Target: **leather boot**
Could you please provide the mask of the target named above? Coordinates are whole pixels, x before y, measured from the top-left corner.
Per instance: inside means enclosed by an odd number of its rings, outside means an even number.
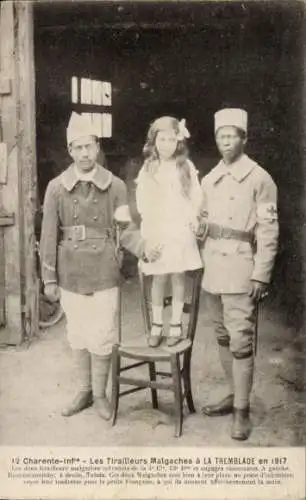
[[[76,349],[72,351],[72,357],[74,368],[74,377],[77,388],[78,386],[78,391],[74,399],[65,407],[61,411],[62,416],[69,417],[77,413],[78,413],[92,405],[93,399],[91,385],[91,360],[90,353],[85,349]]]
[[[220,416],[227,415],[233,412],[233,408],[234,396],[232,393],[224,398],[218,403],[216,404],[206,405],[202,408],[201,412],[206,415],[211,417],[216,416]]]
[[[110,364],[111,360],[110,356],[102,356],[93,354],[91,355],[92,369],[92,385],[93,391],[94,407],[98,415],[104,420],[110,420],[112,412],[111,406],[106,396],[106,390],[110,368]]]
[[[231,435],[232,439],[243,441],[243,440],[247,440],[251,432],[251,424],[249,416],[249,407],[242,409],[234,408],[233,415],[233,421]]]
[[[71,403],[62,409],[61,414],[65,417],[69,417],[80,412],[85,409],[91,406],[93,403],[92,391],[91,390],[87,391],[80,391],[75,397]]]
[[[94,401],[94,407],[96,411],[101,418],[105,420],[110,420],[112,414],[110,402],[108,401],[107,397],[103,397],[105,398],[95,398]]]

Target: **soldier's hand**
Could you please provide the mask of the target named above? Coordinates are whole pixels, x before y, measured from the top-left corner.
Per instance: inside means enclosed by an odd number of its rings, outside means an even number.
[[[162,244],[154,245],[149,245],[148,242],[145,246],[145,250],[144,252],[146,259],[150,262],[154,262],[160,258],[162,253],[163,247],[163,245]]]
[[[259,281],[253,280],[251,280],[251,287],[249,292],[249,296],[253,298],[255,301],[259,301],[264,298],[268,295],[268,284]]]
[[[44,293],[47,298],[50,302],[57,302],[60,298],[60,291],[58,285],[55,283],[48,283],[50,284],[46,284],[44,288]]]

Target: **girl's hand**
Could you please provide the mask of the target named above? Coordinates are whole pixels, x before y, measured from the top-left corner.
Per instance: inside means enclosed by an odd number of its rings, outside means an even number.
[[[150,262],[154,262],[160,258],[162,253],[163,247],[164,246],[160,244],[158,245],[154,245],[146,243],[144,252],[146,259]]]
[[[195,220],[194,220],[189,223],[189,225],[190,229],[196,234],[198,233],[200,225],[199,221]]]

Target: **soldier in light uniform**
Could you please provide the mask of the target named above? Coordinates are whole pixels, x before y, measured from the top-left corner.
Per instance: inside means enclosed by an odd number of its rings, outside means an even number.
[[[46,295],[52,300],[60,300],[66,314],[68,340],[73,350],[76,373],[76,396],[62,411],[62,415],[68,417],[93,404],[101,418],[109,419],[111,415],[110,405],[106,396],[106,389],[110,366],[112,346],[117,341],[118,290],[120,271],[114,236],[114,213],[117,208],[127,203],[126,184],[97,162],[99,151],[98,133],[88,119],[76,113],[72,113],[67,132],[67,142],[69,153],[74,161],[70,167],[49,183],[45,196],[40,249],[42,272]]]
[[[253,349],[256,318],[256,302],[266,295],[277,251],[278,237],[277,204],[277,188],[270,175],[254,161],[243,153],[247,138],[247,113],[240,109],[222,109],[215,114],[215,139],[223,160],[202,179],[203,201],[203,209],[206,225],[202,254],[204,265],[203,287],[207,293],[207,310],[211,317],[218,344],[221,363],[226,375],[229,386],[229,395],[216,404],[208,404],[201,409],[204,415],[215,416],[233,413],[232,439],[244,440],[248,438],[251,430],[249,415],[249,403],[253,377],[254,356]]]

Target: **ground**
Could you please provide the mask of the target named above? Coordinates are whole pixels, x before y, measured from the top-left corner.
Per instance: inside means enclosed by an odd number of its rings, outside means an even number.
[[[225,394],[225,382],[218,359],[213,333],[208,323],[205,307],[205,301],[202,296],[199,319],[193,353],[192,364],[193,393],[197,412],[191,415],[185,410],[182,438],[173,437],[172,404],[170,396],[162,392],[159,412],[151,409],[148,391],[143,391],[121,399],[117,422],[114,427],[100,419],[92,407],[71,418],[61,418],[60,409],[74,393],[74,380],[72,371],[70,350],[65,338],[65,321],[40,333],[39,337],[29,345],[16,348],[7,348],[0,350],[1,377],[0,396],[0,439],[2,445],[49,446],[160,446],[238,446],[230,437],[231,417],[208,418],[201,415],[200,408],[207,401],[215,401]],[[285,347],[290,345],[290,329],[284,329],[277,315],[268,304],[261,309],[259,325],[259,346],[256,361],[255,381],[252,397],[252,413],[253,431],[249,440],[239,446],[286,446],[306,444],[305,423],[305,393],[290,380],[285,382],[280,368]],[[135,279],[126,280],[123,290],[123,332],[128,337],[140,335],[142,322],[140,311],[138,286]]]

